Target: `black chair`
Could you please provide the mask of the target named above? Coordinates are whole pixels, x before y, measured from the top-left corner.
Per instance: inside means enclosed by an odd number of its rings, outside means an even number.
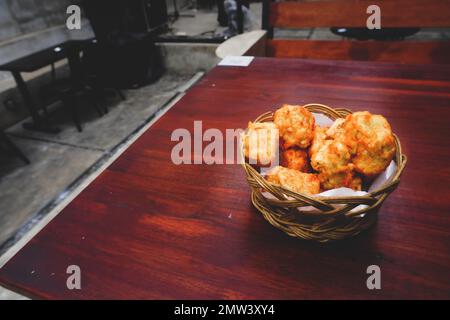
[[[41,104],[46,115],[48,116],[48,112],[46,106],[61,100],[64,107],[67,108],[76,127],[79,132],[83,131],[78,110],[78,102],[80,97],[86,96],[99,115],[101,116],[107,113],[107,108],[102,108],[99,96],[100,94],[95,87],[89,86],[87,82],[87,74],[84,69],[77,51],[68,57],[71,71],[71,76],[68,78],[56,79],[55,73],[52,71],[52,80],[48,85],[41,88],[39,93]]]
[[[30,162],[29,160],[23,153],[10,139],[1,129],[0,131],[0,141],[3,141],[6,145],[13,153],[27,164],[31,163]]]
[[[48,112],[46,106],[50,105],[58,101],[62,101],[63,107],[67,109],[71,116],[71,118],[80,133],[82,129],[78,108],[78,101],[81,96],[86,96],[100,117],[102,116],[107,112],[104,112],[97,101],[96,95],[90,89],[83,86],[74,86],[72,82],[68,79],[61,79],[41,88],[39,92],[41,104],[47,116],[48,116]]]

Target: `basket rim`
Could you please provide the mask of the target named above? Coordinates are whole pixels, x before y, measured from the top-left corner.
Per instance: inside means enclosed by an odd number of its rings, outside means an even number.
[[[360,215],[379,206],[391,192],[395,190],[399,183],[407,162],[407,156],[403,153],[400,141],[397,135],[393,133],[396,149],[394,160],[397,166],[396,172],[390,180],[378,188],[362,196],[350,196],[328,197],[298,193],[284,187],[276,185],[267,181],[259,172],[250,165],[242,154],[243,160],[241,163],[246,173],[249,184],[253,188],[251,181],[255,181],[255,186],[265,190],[277,199],[265,199],[269,204],[286,207],[297,207],[312,206],[321,211],[320,216],[329,215],[335,216],[342,213],[350,217]],[[333,120],[344,117],[354,112],[349,109],[345,108],[332,108],[326,105],[317,103],[310,103],[303,106],[311,112],[323,114]],[[273,111],[268,111],[258,116],[253,122],[264,122],[273,121]],[[348,212],[361,204],[368,207],[354,212]],[[303,210],[302,214],[318,216],[318,212],[312,213]],[[347,205],[337,208],[333,205],[342,204]],[[292,199],[286,199],[287,195]]]

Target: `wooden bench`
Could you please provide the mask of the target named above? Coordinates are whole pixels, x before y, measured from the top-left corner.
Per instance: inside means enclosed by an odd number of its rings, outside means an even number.
[[[407,28],[411,27],[430,28],[443,28],[450,27],[450,0],[382,0],[372,1],[360,0],[294,1],[287,1],[275,2],[271,0],[263,0],[263,28],[267,30],[266,55],[274,57],[349,60],[428,64],[450,64],[450,41],[361,41],[341,40],[343,41],[273,39],[273,28],[286,28],[290,29],[332,27],[365,28],[367,19],[370,15],[366,13],[368,5],[377,4],[381,9],[381,28]]]

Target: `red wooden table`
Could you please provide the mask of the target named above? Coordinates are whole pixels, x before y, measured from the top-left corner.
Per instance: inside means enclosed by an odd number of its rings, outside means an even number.
[[[450,67],[283,59],[257,58],[247,67],[217,67],[188,92],[186,96],[147,131],[0,270],[0,283],[30,297],[43,298],[178,298],[187,299],[270,298],[293,299],[318,298],[450,298],[450,171],[448,165],[450,157]],[[240,165],[173,165],[170,156],[174,142],[169,141],[172,131],[177,128],[193,129],[193,120],[203,120],[203,128],[244,128],[250,119],[283,103],[300,104],[311,102],[374,112],[385,115],[400,138],[409,161],[398,189],[387,199],[379,213],[378,223],[370,230],[355,238],[327,245],[320,245],[291,238],[269,225],[251,205],[249,188]],[[80,266],[82,273],[82,290],[68,290],[66,268],[73,264]],[[368,290],[366,268],[373,263],[381,268],[381,290]]]

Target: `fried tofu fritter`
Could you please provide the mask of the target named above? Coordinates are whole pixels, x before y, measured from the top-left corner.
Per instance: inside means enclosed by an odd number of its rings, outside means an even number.
[[[308,148],[313,138],[314,132],[315,119],[311,112],[302,106],[285,104],[274,113],[274,124],[278,127],[280,135],[283,139],[285,148],[296,146],[302,148]]]
[[[309,158],[306,150],[298,148],[291,148],[282,151],[281,156],[281,165],[286,168],[298,170],[302,172],[310,172]]]
[[[353,166],[351,163],[351,154],[349,148],[341,142],[334,140],[323,140],[319,146],[316,146],[317,150],[311,154],[311,164],[314,169],[320,173],[329,175],[341,172],[352,170]]]
[[[331,138],[335,138],[343,133],[343,124],[345,123],[345,119],[343,118],[339,118],[335,120],[331,127],[326,130],[326,135]]]
[[[328,190],[343,187],[347,187],[356,190],[361,190],[361,178],[356,176],[353,171],[354,166],[351,161],[351,154],[349,148],[341,142],[334,140],[322,140],[320,145],[316,145],[317,151],[313,152],[311,156],[311,164],[314,169],[319,172],[319,176],[321,183],[322,190]]]
[[[267,122],[257,123],[249,122],[247,131],[242,135],[243,151],[245,156],[251,164],[265,165],[269,165],[278,157],[279,136],[277,128],[273,122]]]
[[[351,188],[351,189],[359,191],[362,189],[362,181],[361,177],[350,170],[345,171],[332,174],[319,174],[319,178],[321,183],[322,190],[328,190],[343,187]]]
[[[323,146],[325,139],[326,141],[327,136],[326,134],[327,128],[319,127],[321,126],[316,125],[314,131],[313,139],[311,145],[309,149],[309,153],[310,157],[311,157],[319,151],[319,149]]]
[[[362,179],[354,173],[352,161],[352,155],[349,148],[344,144],[339,141],[333,139],[335,130],[340,130],[339,127],[343,121],[337,121],[329,128],[323,128],[316,125],[314,138],[310,148],[311,166],[317,171],[321,184],[322,190],[328,190],[343,187],[347,187],[356,190],[361,190]]]
[[[373,115],[366,111],[362,112],[356,112],[347,116],[340,129],[336,131],[334,138],[348,146],[353,155],[352,161],[356,171],[366,176],[371,177],[375,176],[384,171],[393,158],[396,150],[395,142],[390,125],[386,119],[380,115]]]
[[[304,173],[297,170],[286,168],[280,166],[276,166],[269,171],[266,176],[267,180],[272,183],[286,188],[298,193],[302,193],[311,195],[316,194],[320,192],[320,182],[319,177],[315,174]]]
[[[394,157],[396,148],[395,141],[390,125],[382,115],[373,115],[366,111],[353,113],[344,118],[336,119],[330,128],[324,128],[316,125],[312,113],[302,106],[284,105],[274,113],[274,122],[258,123],[249,123],[248,129],[243,138],[245,156],[259,165],[271,165],[278,154],[278,142],[280,137],[281,148],[280,152],[281,166],[274,167],[267,173],[266,178],[269,182],[289,189],[295,192],[307,194],[317,194],[324,190],[346,187],[355,190],[361,190],[363,177],[370,179],[384,171]],[[316,174],[311,174],[311,169],[315,170]]]

